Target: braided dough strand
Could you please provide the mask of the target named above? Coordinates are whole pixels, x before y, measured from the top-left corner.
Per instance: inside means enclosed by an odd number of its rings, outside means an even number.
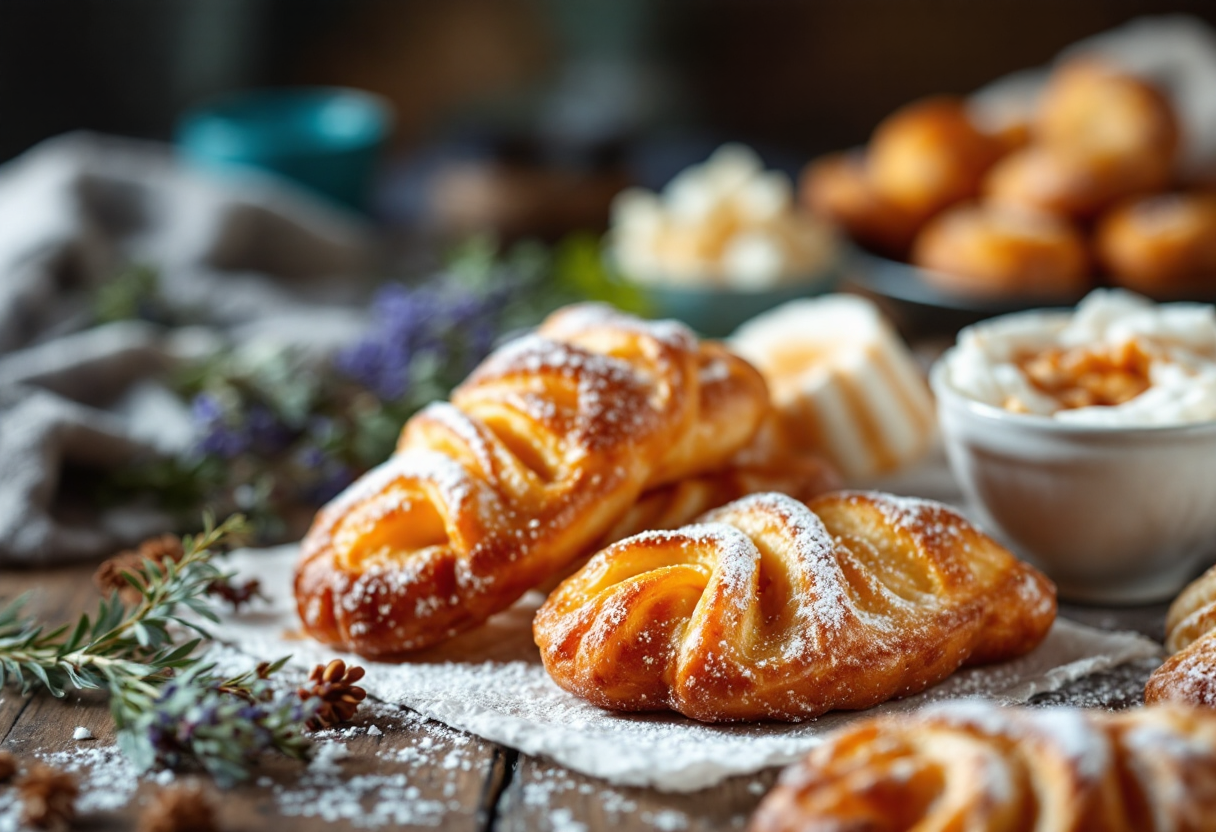
[[[1043,640],[1055,616],[1055,594],[1051,583],[942,505],[871,493],[837,492],[803,503],[776,493],[749,496],[707,514],[698,523],[673,531],[643,533],[608,547],[556,591],[536,614],[534,634],[547,670],[559,686],[604,708],[633,711],[669,708],[702,721],[810,718],[836,708],[859,709],[925,689],[967,663],[997,661],[1027,652]]]
[[[1145,692],[1146,703],[1174,701],[1216,709],[1216,567],[1213,567],[1185,588],[1170,606],[1166,622],[1166,648],[1172,654],[1149,678]]]
[[[1139,709],[1111,715],[1068,709],[1023,709],[968,701],[941,704],[910,715],[870,719],[836,733],[783,775],[753,816],[750,832],[846,832],[946,832],[953,829],[992,832],[1209,832],[1216,827],[1216,717],[1176,706]]]
[[[535,334],[515,340],[490,356],[453,394],[451,402],[429,405],[404,426],[396,454],[321,510],[306,538],[296,576],[297,605],[306,631],[315,638],[369,656],[388,656],[428,647],[481,622],[582,554],[625,513],[643,491],[689,472],[723,465],[754,434],[768,407],[763,379],[747,364],[716,345],[700,344],[684,326],[670,322],[648,323],[601,306],[585,305],[557,312]]]

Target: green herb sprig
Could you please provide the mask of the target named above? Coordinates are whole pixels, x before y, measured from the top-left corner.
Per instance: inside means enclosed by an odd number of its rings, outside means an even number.
[[[34,618],[21,614],[29,596],[22,596],[0,610],[0,686],[14,682],[26,693],[40,685],[55,697],[63,697],[70,686],[79,690],[102,689],[108,691],[120,747],[140,772],[157,767],[178,768],[190,762],[208,771],[224,786],[245,778],[260,753],[272,749],[301,760],[311,754],[312,742],[302,730],[322,701],[274,688],[269,679],[288,659],[260,665],[255,671],[231,678],[221,677],[196,649],[211,638],[202,621],[219,621],[206,600],[210,588],[232,578],[213,561],[216,552],[242,535],[246,522],[238,514],[218,526],[208,517],[201,534],[183,539],[182,557],[158,562],[145,558],[137,568],[121,574],[138,592],[139,601],[126,604],[117,591],[101,601],[94,617],[83,613],[75,623],[48,630]],[[184,628],[195,636],[181,643],[174,641],[174,630]]]
[[[214,548],[243,532],[244,519],[237,514],[217,527],[208,517],[201,534],[184,539],[182,558],[158,563],[145,559],[137,572],[123,572],[123,577],[141,593],[139,603],[127,606],[116,592],[100,601],[95,618],[83,613],[75,624],[48,630],[34,618],[21,615],[29,594],[23,595],[0,611],[0,686],[14,679],[26,693],[39,681],[55,697],[63,697],[68,686],[82,690],[103,688],[109,685],[153,689],[174,671],[188,667],[197,660],[191,657],[198,645],[210,636],[196,620],[182,617],[186,609],[209,621],[218,621],[205,599],[209,585],[230,579],[212,560]],[[175,623],[197,633],[198,637],[176,645],[168,629]]]
[[[226,680],[216,676],[212,666],[194,667],[179,675],[153,694],[138,688],[116,691],[111,707],[119,729],[118,745],[140,773],[157,768],[178,769],[189,763],[198,764],[224,786],[246,779],[261,753],[272,749],[295,759],[309,759],[314,743],[302,730],[317,710],[321,700],[300,698],[296,693],[275,689],[268,679],[287,662],[285,658],[274,663],[260,665],[256,671]]]

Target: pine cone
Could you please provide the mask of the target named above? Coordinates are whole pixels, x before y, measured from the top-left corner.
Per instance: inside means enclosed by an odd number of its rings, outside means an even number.
[[[353,684],[365,676],[364,668],[353,666],[348,669],[342,660],[336,658],[327,665],[317,665],[308,677],[311,685],[299,688],[298,694],[302,701],[316,696],[322,703],[314,715],[305,725],[313,731],[334,727],[350,720],[358,709],[360,703],[366,696],[365,690]]]
[[[77,781],[72,775],[41,763],[34,763],[17,782],[16,786],[23,805],[22,822],[41,829],[60,831],[69,829],[75,817],[75,802],[79,792]]]
[[[141,815],[138,828],[139,832],[213,832],[217,828],[213,802],[197,783],[161,789]]]
[[[183,556],[184,550],[180,538],[172,534],[166,534],[161,536],[147,539],[141,543],[137,549],[122,551],[102,563],[94,574],[95,585],[105,594],[116,590],[125,604],[137,603],[140,599],[140,594],[123,576],[124,572],[138,573],[146,559],[158,564],[168,561],[177,561]]]
[[[18,767],[17,761],[15,756],[9,752],[5,751],[0,751],[0,784],[8,782],[17,773]]]

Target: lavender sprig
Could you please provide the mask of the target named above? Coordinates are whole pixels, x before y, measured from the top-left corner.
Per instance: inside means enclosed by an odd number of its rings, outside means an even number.
[[[310,758],[314,744],[302,729],[320,705],[318,698],[303,700],[292,692],[274,689],[268,678],[286,662],[282,659],[272,665],[262,665],[256,673],[226,680],[214,675],[212,666],[196,667],[176,677],[153,694],[140,688],[115,691],[111,707],[119,730],[119,746],[140,773],[157,768],[179,769],[190,764],[201,766],[224,787],[248,778],[252,766],[265,751],[277,751],[297,760]]]
[[[214,585],[232,579],[212,560],[217,549],[242,532],[244,519],[236,515],[217,527],[208,517],[202,534],[184,539],[182,557],[158,562],[145,558],[138,567],[121,575],[138,593],[138,600],[128,604],[117,591],[101,601],[95,619],[83,613],[74,625],[48,630],[33,618],[21,615],[25,595],[0,611],[0,685],[15,681],[25,692],[40,684],[56,697],[63,697],[67,688],[107,690],[122,749],[140,771],[198,763],[224,786],[247,777],[250,765],[264,751],[275,750],[297,759],[309,756],[313,743],[302,731],[323,703],[317,697],[302,699],[296,692],[276,691],[268,680],[287,660],[260,665],[257,671],[226,679],[215,674],[213,665],[204,663],[195,649],[211,637],[198,619],[217,621],[205,598]],[[197,635],[181,643],[174,641],[174,624]]]
[[[477,237],[462,245],[441,271],[420,282],[385,284],[368,309],[369,326],[362,337],[325,361],[290,352],[225,353],[189,370],[177,380],[177,390],[191,406],[197,442],[190,452],[175,458],[150,461],[113,474],[100,486],[98,500],[112,503],[142,500],[179,514],[183,529],[204,505],[220,515],[238,511],[248,515],[259,543],[301,536],[315,509],[391,454],[402,425],[418,409],[447,395],[504,335],[535,325],[553,308],[583,298],[606,300],[639,312],[638,300],[605,272],[598,240],[586,234],[570,238],[553,248],[521,242],[504,254],[492,240]]]

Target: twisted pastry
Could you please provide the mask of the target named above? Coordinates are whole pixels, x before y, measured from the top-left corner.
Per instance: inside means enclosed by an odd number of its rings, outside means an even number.
[[[818,457],[796,453],[790,453],[780,459],[769,457],[762,463],[759,457],[749,462],[738,464],[719,472],[688,478],[645,493],[587,554],[538,588],[548,592],[584,565],[596,551],[618,541],[646,531],[674,529],[691,522],[706,512],[748,495],[768,491],[776,491],[803,502],[841,486],[840,476],[831,466]]]
[[[1166,622],[1166,648],[1172,655],[1149,677],[1145,692],[1145,702],[1175,701],[1216,709],[1216,567],[1213,567],[1185,588],[1170,606]]]
[[[805,501],[840,487],[840,477],[832,467],[817,457],[795,454],[784,460],[758,465],[735,466],[716,473],[688,478],[644,494],[609,531],[602,540],[600,548],[647,531],[674,529],[692,522],[706,512],[748,495],[763,492],[779,492],[799,501]]]
[[[750,832],[846,832],[944,832],[951,829],[1002,832],[1210,832],[1216,828],[1216,716],[1176,706],[1137,709],[1111,715],[1068,709],[1020,709],[973,701],[945,703],[910,715],[867,719],[834,734],[802,761],[786,770],[752,817]]]
[[[1054,588],[1047,579],[942,505],[872,493],[836,492],[804,504],[778,493],[751,495],[707,514],[698,523],[672,532],[647,532],[608,547],[553,593],[534,618],[534,635],[547,670],[559,686],[601,707],[632,711],[669,708],[701,721],[811,718],[834,708],[858,709],[919,691],[943,679],[963,664],[1002,660],[1029,651],[1044,638],[1056,614]]]
[[[539,330],[496,351],[452,395],[451,403],[433,403],[405,425],[396,454],[321,510],[304,540],[295,583],[298,610],[305,629],[313,638],[369,656],[388,656],[431,646],[481,622],[585,552],[634,504],[643,491],[722,464],[751,438],[767,410],[767,391],[757,371],[716,344],[700,344],[684,326],[670,322],[648,323],[601,306],[584,305],[556,312]]]

